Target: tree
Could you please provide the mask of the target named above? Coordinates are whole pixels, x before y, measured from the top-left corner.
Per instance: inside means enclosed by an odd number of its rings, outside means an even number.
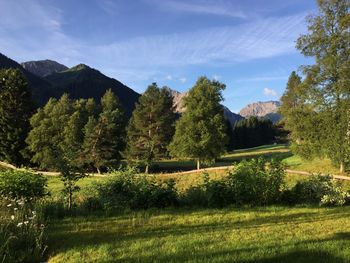
[[[23,164],[24,160],[22,153],[25,147],[25,139],[29,130],[29,119],[32,113],[31,95],[26,81],[21,72],[17,69],[7,69],[3,70],[0,70],[0,159],[16,165]]]
[[[126,155],[130,163],[131,162],[138,162],[145,165],[145,172],[149,173],[149,167],[154,160],[167,156],[168,154],[167,148],[174,133],[174,124],[176,116],[174,112],[173,99],[171,94],[167,88],[159,88],[156,83],[152,83],[147,89],[144,94],[140,97],[129,123],[127,131],[127,148]]]
[[[319,15],[308,18],[308,34],[302,35],[297,41],[297,47],[303,55],[315,58],[315,65],[303,66],[304,80],[299,84],[298,77],[292,75],[288,83],[288,88],[282,100],[285,104],[283,112],[288,129],[290,129],[295,151],[306,157],[329,157],[335,164],[339,165],[341,173],[349,165],[350,147],[347,134],[349,130],[350,106],[350,44],[350,17],[349,12],[350,4],[349,0],[318,0]]]
[[[221,91],[225,89],[225,85],[215,80],[212,81],[205,77],[200,77],[193,88],[189,91],[188,95],[184,100],[184,105],[186,110],[176,124],[176,129],[174,137],[169,147],[171,154],[176,157],[180,157],[193,158],[197,160],[197,169],[200,169],[200,163],[205,162],[205,163],[212,162],[224,151],[227,138],[225,122],[222,105],[220,103],[223,99]]]
[[[260,118],[252,116],[247,119],[241,119],[235,123],[232,136],[233,148],[236,149],[249,148],[271,143],[273,141],[277,131],[277,129],[269,119],[265,118]]]
[[[83,155],[86,160],[85,162],[94,166],[99,174],[102,168],[110,165],[114,166],[120,162],[121,158],[121,153],[124,149],[125,145],[125,128],[126,124],[123,110],[119,100],[113,93],[111,90],[108,90],[101,99],[101,104],[102,110],[97,120],[94,116],[90,116],[86,125],[85,124],[84,132]]]

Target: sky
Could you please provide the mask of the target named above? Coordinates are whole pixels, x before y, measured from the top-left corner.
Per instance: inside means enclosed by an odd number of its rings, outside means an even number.
[[[306,17],[317,12],[316,0],[55,0],[0,0],[0,52],[19,62],[34,60],[51,59],[70,67],[82,63],[97,69],[107,76],[117,79],[141,94],[152,82],[183,92],[191,88],[200,75],[226,83],[223,104],[236,113],[249,103],[259,101],[278,100],[283,93],[290,73],[304,64],[310,64],[310,59],[303,57],[295,47],[295,42],[299,35],[307,33]]]

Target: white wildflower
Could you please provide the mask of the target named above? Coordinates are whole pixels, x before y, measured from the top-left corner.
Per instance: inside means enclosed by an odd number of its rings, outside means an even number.
[[[24,224],[21,222],[17,224],[17,227],[20,227]]]
[[[30,222],[28,221],[27,221],[22,222],[26,225]]]
[[[13,204],[8,204],[7,207],[11,207],[12,205]]]
[[[11,219],[14,220],[15,218],[15,216],[13,215],[11,215]]]

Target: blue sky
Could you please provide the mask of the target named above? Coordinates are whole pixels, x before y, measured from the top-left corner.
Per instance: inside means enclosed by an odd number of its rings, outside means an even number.
[[[226,84],[224,104],[236,113],[248,103],[278,99],[285,89],[287,79],[292,70],[297,70],[300,65],[310,63],[295,48],[295,41],[299,35],[306,32],[305,16],[317,12],[316,1],[311,0],[84,0],[0,0],[0,52],[20,62],[31,60],[52,59],[70,67],[83,62],[107,75],[117,79],[137,91],[142,92],[151,82],[156,82],[161,86],[166,85],[179,91],[185,91],[192,87],[198,77],[202,75],[217,79]]]

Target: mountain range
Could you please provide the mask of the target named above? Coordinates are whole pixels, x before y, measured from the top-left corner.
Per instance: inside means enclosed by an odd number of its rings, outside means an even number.
[[[80,64],[70,68],[55,61],[49,60],[29,61],[20,64],[0,53],[0,68],[19,68],[26,78],[31,89],[33,99],[38,107],[44,106],[50,97],[60,98],[64,93],[68,93],[72,99],[85,98],[93,98],[98,102],[107,89],[111,89],[119,98],[128,116],[130,116],[140,95],[133,90],[117,80],[104,75],[99,71],[84,64]],[[260,102],[249,104],[237,114],[230,111],[227,107],[223,106],[225,116],[232,125],[238,120],[252,116],[262,117],[266,117],[275,122],[281,118],[277,111],[280,105],[280,101],[269,101],[267,102]],[[174,105],[178,113],[182,113],[185,110],[183,104],[183,98],[187,96],[187,92],[182,93],[168,88],[174,99]]]
[[[281,115],[278,112],[278,110],[281,105],[280,101],[272,101],[262,102],[258,102],[249,104],[247,106],[240,110],[239,114],[245,118],[252,116],[269,118],[272,122],[276,122],[281,119]]]

